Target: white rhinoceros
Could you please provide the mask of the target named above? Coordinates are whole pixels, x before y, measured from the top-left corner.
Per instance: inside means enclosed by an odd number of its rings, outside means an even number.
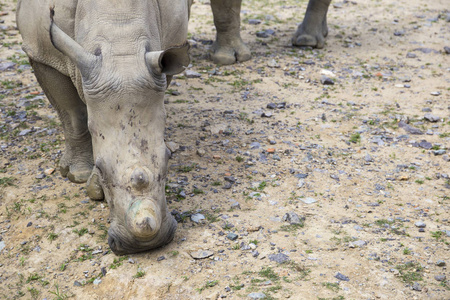
[[[140,252],[161,246],[172,241],[177,223],[168,211],[165,196],[165,184],[168,154],[164,139],[165,115],[163,98],[165,90],[173,75],[182,71],[189,63],[187,38],[187,27],[191,0],[155,0],[141,1],[105,0],[18,0],[17,23],[23,38],[23,48],[29,57],[36,76],[46,95],[59,114],[64,129],[66,149],[60,163],[61,173],[72,181],[80,183],[88,181],[88,194],[93,199],[107,199],[110,209],[109,245],[116,254]]]

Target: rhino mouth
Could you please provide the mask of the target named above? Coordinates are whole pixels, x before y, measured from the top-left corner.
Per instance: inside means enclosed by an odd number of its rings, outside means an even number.
[[[117,255],[121,255],[130,254],[147,251],[161,247],[169,243],[173,240],[176,231],[177,223],[173,217],[169,213],[164,219],[158,232],[153,237],[145,238],[135,236],[127,229],[123,226],[112,224],[108,232],[108,243],[112,251]]]

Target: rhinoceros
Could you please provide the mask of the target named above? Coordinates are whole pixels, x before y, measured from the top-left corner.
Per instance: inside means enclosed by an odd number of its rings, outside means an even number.
[[[145,1],[103,0],[19,0],[17,10],[17,24],[23,38],[23,48],[28,56],[39,83],[61,119],[65,137],[65,151],[60,161],[60,172],[73,182],[80,183],[87,182],[87,193],[93,199],[106,199],[110,208],[110,227],[108,233],[108,243],[116,254],[134,253],[159,247],[173,240],[176,223],[167,208],[165,196],[165,183],[169,153],[164,140],[165,118],[164,93],[173,75],[183,71],[189,63],[188,46],[186,42],[189,11],[192,0],[149,0]]]

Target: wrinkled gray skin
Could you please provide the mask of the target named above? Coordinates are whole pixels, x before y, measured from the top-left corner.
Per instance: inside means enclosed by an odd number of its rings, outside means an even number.
[[[240,14],[241,0],[211,0],[211,5],[214,16],[214,21],[217,31],[216,41],[214,41],[212,58],[215,63],[225,65],[234,63],[238,61],[242,62],[250,59],[250,52],[246,45],[242,42],[240,35]],[[292,39],[293,46],[309,46],[317,48],[323,48],[328,31],[326,17],[328,8],[331,0],[310,0],[307,9],[303,22],[299,25],[297,30]]]
[[[172,241],[176,227],[176,222],[168,211],[164,191],[169,153],[164,142],[165,113],[163,100],[165,90],[172,76],[182,71],[189,64],[188,47],[186,43],[188,18],[191,0],[162,0],[136,1],[114,0],[22,0],[18,2],[17,17],[18,27],[23,37],[23,48],[29,57],[36,76],[46,95],[59,114],[64,129],[66,149],[60,163],[61,173],[73,182],[88,182],[87,191],[92,199],[106,199],[110,208],[109,246],[117,254],[135,253],[159,247]]]

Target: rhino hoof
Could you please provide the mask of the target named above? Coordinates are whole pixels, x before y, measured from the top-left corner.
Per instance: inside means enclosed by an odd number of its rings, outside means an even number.
[[[101,187],[99,178],[97,174],[96,173],[92,173],[87,183],[87,193],[90,199],[93,200],[104,200],[104,193],[102,187]]]

